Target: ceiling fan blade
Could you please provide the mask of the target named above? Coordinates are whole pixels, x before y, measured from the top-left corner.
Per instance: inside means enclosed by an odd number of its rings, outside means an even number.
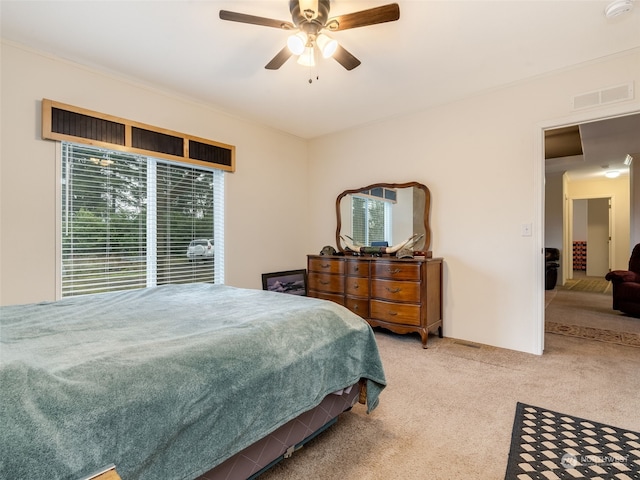
[[[398,20],[400,15],[399,5],[396,3],[386,5],[352,13],[331,18],[326,23],[326,27],[332,31],[337,31],[366,26]]]
[[[338,44],[337,50],[333,53],[333,58],[337,61],[346,69],[350,71],[360,65],[361,61],[359,60],[349,52],[345,48]]]
[[[288,47],[286,45],[265,67],[265,69],[274,70],[278,69],[290,58],[292,54]]]
[[[297,28],[290,22],[284,21],[234,12],[224,10],[220,10],[219,15],[220,19],[237,22],[277,28],[287,30],[291,30]]]

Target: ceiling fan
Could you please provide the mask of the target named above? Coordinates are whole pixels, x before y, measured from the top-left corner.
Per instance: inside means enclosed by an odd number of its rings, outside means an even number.
[[[362,63],[335,40],[326,35],[324,31],[332,32],[399,20],[399,5],[395,3],[329,18],[330,0],[290,0],[289,7],[293,22],[272,19],[224,10],[220,10],[219,15],[222,20],[272,27],[293,32],[287,41],[287,45],[265,66],[266,69],[277,70],[293,55],[298,55],[298,63],[308,66],[315,66],[315,55],[316,49],[326,58],[331,56],[347,70],[352,70]]]

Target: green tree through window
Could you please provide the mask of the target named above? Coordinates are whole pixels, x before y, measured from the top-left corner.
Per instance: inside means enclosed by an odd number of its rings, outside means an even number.
[[[222,229],[223,175],[221,171],[195,168],[144,156],[67,143],[62,143],[62,296],[66,296],[160,285],[169,283],[212,282],[222,283],[223,276],[222,245],[223,240]],[[214,240],[216,255],[200,261],[190,261],[185,254],[191,240],[199,238]]]

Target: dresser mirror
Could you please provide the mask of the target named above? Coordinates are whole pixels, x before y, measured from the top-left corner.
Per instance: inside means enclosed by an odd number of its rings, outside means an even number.
[[[430,192],[426,186],[416,182],[407,183],[379,183],[356,189],[345,191],[338,196],[336,202],[337,223],[336,242],[338,249],[344,253],[345,244],[341,237],[349,239],[355,244],[364,247],[392,245],[404,242],[415,234],[423,236],[411,247],[415,251],[428,251],[430,243],[429,213],[430,205]]]

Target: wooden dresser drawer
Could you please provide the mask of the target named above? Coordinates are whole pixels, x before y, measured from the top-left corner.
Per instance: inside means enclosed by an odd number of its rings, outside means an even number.
[[[365,319],[369,317],[369,298],[360,298],[350,297],[346,296],[344,304],[348,309]]]
[[[345,262],[340,259],[336,259],[310,258],[308,264],[308,268],[310,272],[332,273],[337,274],[343,274],[344,270],[344,264]]]
[[[421,324],[420,305],[402,304],[378,300],[371,300],[370,305],[370,314],[371,318],[394,323],[419,326]]]
[[[346,274],[351,276],[368,277],[369,275],[369,261],[353,260],[346,260]]]
[[[368,277],[345,277],[345,294],[350,295],[364,297],[369,297],[369,281]]]
[[[329,300],[342,305],[365,320],[373,327],[381,327],[399,334],[415,332],[420,335],[424,349],[427,345],[428,333],[436,328],[442,337],[442,258],[428,258],[400,259],[389,256],[356,256],[335,254],[337,255],[307,255],[308,289],[308,296]]]
[[[378,262],[373,262],[371,268],[372,270],[371,274],[372,278],[384,278],[396,280],[406,280],[419,282],[421,277],[420,274],[420,263],[414,263],[392,262],[376,261]]]
[[[337,294],[314,291],[309,293],[309,296],[320,299],[332,301],[333,302],[344,306],[345,304],[343,295]]]
[[[321,273],[311,272],[308,275],[308,289],[322,292],[344,294],[344,276]]]
[[[405,281],[383,280],[375,278],[371,282],[371,296],[374,298],[384,299],[393,301],[418,303],[421,301],[420,294],[421,283],[417,282]]]

